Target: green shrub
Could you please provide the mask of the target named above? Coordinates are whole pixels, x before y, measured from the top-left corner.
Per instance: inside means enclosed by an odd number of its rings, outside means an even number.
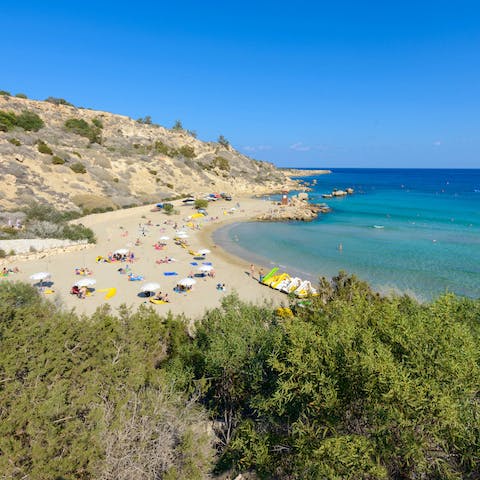
[[[148,116],[148,115],[143,118],[141,117],[136,120],[137,122],[137,123],[150,125],[152,124],[152,120],[151,116]]]
[[[39,152],[43,154],[47,154],[52,155],[53,153],[52,149],[43,141],[42,140],[38,140],[37,144],[37,148]]]
[[[217,143],[218,143],[222,146],[226,148],[228,148],[230,146],[230,142],[222,135],[221,134],[218,138]]]
[[[166,155],[172,157],[176,156],[178,152],[161,141],[159,140],[155,142],[154,147],[156,153],[158,153]]]
[[[117,178],[113,178],[113,182],[118,183],[119,182],[119,178],[115,177]]]
[[[81,154],[79,152],[75,151],[74,151],[71,153],[75,155],[79,158],[82,158]]]
[[[74,105],[66,100],[62,98],[53,97],[49,97],[44,101],[57,105],[63,105],[70,106],[74,107]]]
[[[85,120],[81,119],[71,118],[66,121],[64,125],[67,131],[71,132],[89,139],[90,143],[101,143],[101,129],[94,125],[89,125]]]
[[[14,112],[8,111],[4,111],[0,110],[0,126],[4,127],[2,131],[7,131],[13,129],[16,125],[17,118]]]
[[[100,129],[103,129],[103,124],[101,120],[97,118],[93,118],[95,119],[92,119],[92,124],[96,127]]]
[[[194,205],[196,209],[205,209],[207,208],[209,203],[207,200],[203,199],[198,199],[196,200]]]
[[[157,175],[158,172],[156,170],[150,169],[147,171],[152,175],[154,176]]]
[[[182,122],[180,120],[176,120],[172,128],[172,130],[177,131],[181,131],[185,130],[183,128]]]
[[[14,138],[9,138],[8,141],[12,144],[16,146],[21,146],[21,143],[18,139]]]
[[[36,113],[26,110],[16,117],[16,126],[20,127],[28,131],[37,131],[44,127],[44,122]]]
[[[174,187],[174,185],[170,183],[167,183],[165,184],[167,188],[173,189]]]
[[[52,164],[58,165],[62,165],[65,164],[65,160],[60,157],[55,155],[55,156],[52,157]]]
[[[217,156],[213,161],[212,163],[214,167],[218,167],[220,170],[229,171],[230,169],[230,165],[228,160],[223,157],[219,156]]]
[[[11,96],[11,93],[7,91],[3,90],[0,90],[0,94],[1,96],[5,96],[7,97]]]
[[[88,243],[96,243],[96,239],[93,231],[89,228],[79,224],[67,224],[63,230],[63,234],[64,238],[69,239],[75,241],[86,239],[88,240]]]
[[[195,157],[195,152],[194,148],[188,145],[184,145],[178,149],[178,153],[186,158],[187,158],[191,159]]]
[[[174,208],[173,204],[167,203],[166,202],[163,206],[163,210],[167,215],[171,215],[173,213],[174,209]]]
[[[6,258],[7,254],[6,254],[5,250],[1,249],[0,250],[0,258]]]
[[[70,166],[71,170],[75,172],[75,173],[84,174],[87,172],[86,168],[84,164],[80,162],[76,162],[71,165]]]
[[[28,98],[26,94],[22,93],[19,93],[15,94],[15,97],[18,98],[26,99]]]

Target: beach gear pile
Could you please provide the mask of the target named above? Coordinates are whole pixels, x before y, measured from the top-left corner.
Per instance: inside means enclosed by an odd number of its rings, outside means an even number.
[[[288,294],[292,294],[300,298],[318,295],[318,293],[309,280],[303,280],[297,277],[292,277],[287,273],[283,273],[277,274],[278,268],[274,268],[260,280],[261,283],[275,289]]]

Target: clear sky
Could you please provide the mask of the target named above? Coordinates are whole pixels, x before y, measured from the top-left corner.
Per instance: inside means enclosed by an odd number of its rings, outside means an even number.
[[[63,97],[76,105],[137,117],[151,115],[154,122],[170,127],[178,118],[202,140],[216,140],[219,134],[225,135],[235,147],[257,159],[271,161],[280,166],[329,167],[461,167],[480,168],[480,2],[459,0],[305,1],[167,1],[20,1],[1,3],[1,29],[0,89],[25,93],[32,98]]]

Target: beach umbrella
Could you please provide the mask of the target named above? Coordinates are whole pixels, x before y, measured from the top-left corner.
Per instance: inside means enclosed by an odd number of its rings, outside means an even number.
[[[189,235],[185,234],[179,234],[178,233],[177,238],[184,239],[189,238]]]
[[[196,284],[196,280],[195,280],[192,278],[184,278],[178,282],[178,285],[186,287],[190,287]]]
[[[79,287],[90,287],[96,284],[96,280],[92,278],[83,278],[76,282],[75,285]]]
[[[129,251],[129,249],[127,248],[121,248],[116,250],[115,249],[114,254],[126,255]]]
[[[170,239],[171,238],[167,236],[164,236],[160,237],[160,240],[164,240],[165,241]]]
[[[202,272],[207,273],[212,271],[213,270],[213,266],[211,265],[203,265],[198,269]]]
[[[141,288],[141,291],[144,292],[154,292],[160,288],[160,284],[159,284],[155,282],[147,282],[149,283],[145,283]]]
[[[31,280],[38,281],[42,281],[50,277],[52,275],[48,272],[37,272],[39,273],[32,274],[30,277]]]
[[[205,249],[201,249],[197,251],[199,252],[198,253],[201,255],[205,255],[211,252],[209,251],[211,250]]]
[[[177,233],[177,235],[182,235],[187,233],[187,232],[183,230],[179,230],[175,233]]]

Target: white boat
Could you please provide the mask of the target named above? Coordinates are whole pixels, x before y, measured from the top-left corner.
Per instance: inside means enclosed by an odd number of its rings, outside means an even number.
[[[378,229],[384,229],[384,226],[382,225],[373,225],[373,228]]]

